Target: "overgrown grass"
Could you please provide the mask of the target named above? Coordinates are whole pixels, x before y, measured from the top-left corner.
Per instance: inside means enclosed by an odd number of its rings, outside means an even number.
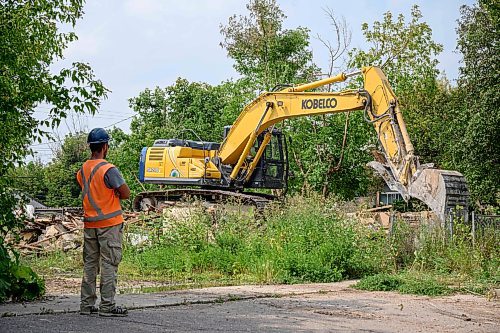
[[[143,248],[127,246],[125,252],[123,270],[129,272],[134,271],[142,277],[155,276],[168,276],[173,279],[195,278],[204,275],[213,278],[227,278],[245,282],[268,283],[328,282],[359,277],[376,272],[384,265],[381,254],[385,250],[380,241],[381,235],[358,228],[354,222],[343,219],[329,205],[315,200],[295,199],[290,201],[286,208],[273,209],[261,220],[257,221],[251,216],[232,211],[227,211],[214,217],[203,212],[195,213],[187,220],[166,220],[155,228],[163,228],[162,234],[156,237],[151,245]]]
[[[500,250],[498,246],[499,235],[493,230],[485,230],[473,245],[468,226],[457,223],[452,240],[439,226],[426,225],[416,229],[403,222],[398,223],[389,237],[384,231],[375,231],[343,217],[334,201],[324,201],[317,198],[291,198],[283,205],[270,209],[263,218],[256,219],[238,206],[227,207],[221,211],[207,213],[206,208],[195,203],[188,217],[173,217],[167,214],[155,220],[127,226],[123,260],[119,268],[120,279],[136,280],[161,281],[172,284],[221,285],[244,283],[272,284],[279,283],[333,282],[347,279],[362,278],[356,288],[368,290],[388,290],[425,295],[442,295],[457,291],[483,294],[499,285],[499,270]],[[28,259],[33,268],[46,276],[61,274],[81,276],[82,265],[81,251],[68,254],[55,253],[42,257]],[[132,245],[131,240],[147,237],[147,241],[140,245]]]
[[[43,276],[81,276],[83,269],[83,262],[81,250],[77,250],[66,252],[59,251],[49,252],[45,254],[41,254],[40,256],[34,256],[34,255],[22,258],[22,261],[28,265],[39,274]]]
[[[449,234],[448,229],[430,224],[421,225],[417,230],[412,229],[401,220],[396,227],[392,236],[388,238],[388,244],[391,251],[390,257],[393,262],[394,268],[390,274],[379,274],[362,279],[355,287],[366,290],[393,290],[408,293],[433,296],[440,295],[445,295],[455,291],[479,294],[486,294],[500,285],[500,271],[499,267],[500,251],[498,246],[499,234],[493,227],[482,230],[481,235],[473,243],[469,224],[455,223],[453,236]]]

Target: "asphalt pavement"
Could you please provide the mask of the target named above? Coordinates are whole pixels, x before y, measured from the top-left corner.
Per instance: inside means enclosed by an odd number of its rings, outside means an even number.
[[[499,301],[488,301],[483,297],[464,295],[434,298],[379,292],[364,292],[350,288],[352,280],[341,283],[297,285],[218,287],[148,294],[118,295],[117,301],[131,309],[128,317],[107,318],[96,315],[84,316],[78,314],[78,296],[49,297],[42,302],[0,304],[0,332],[100,332],[113,333],[138,332],[348,332],[500,332]]]

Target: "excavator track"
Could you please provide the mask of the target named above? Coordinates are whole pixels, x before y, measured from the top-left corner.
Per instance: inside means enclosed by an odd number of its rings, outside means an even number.
[[[258,212],[261,212],[268,203],[277,199],[275,196],[261,193],[245,193],[221,190],[181,188],[179,189],[170,189],[162,191],[153,191],[141,192],[134,198],[133,207],[134,211],[141,211],[155,209],[159,209],[163,206],[177,202],[185,201],[190,199],[198,199],[204,202],[217,204],[226,203],[236,203],[244,205],[254,206]]]

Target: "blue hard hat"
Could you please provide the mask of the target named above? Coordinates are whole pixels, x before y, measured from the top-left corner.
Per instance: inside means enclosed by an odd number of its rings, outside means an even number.
[[[103,143],[107,142],[111,139],[110,138],[107,132],[102,128],[93,128],[88,135],[87,142],[89,144]]]

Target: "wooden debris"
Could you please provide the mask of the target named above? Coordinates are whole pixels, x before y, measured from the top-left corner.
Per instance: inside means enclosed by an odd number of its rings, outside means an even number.
[[[34,218],[25,221],[25,227],[21,234],[21,240],[16,246],[21,252],[30,253],[38,253],[57,250],[67,251],[71,249],[75,249],[81,246],[83,238],[82,232],[83,228],[83,223],[82,214],[77,210],[67,210],[63,208],[59,209],[53,209],[35,210]]]
[[[365,212],[373,212],[378,211],[387,210],[393,207],[391,206],[393,205],[384,205],[386,206],[381,206],[368,209],[365,210]]]
[[[80,209],[72,208],[68,209],[64,208],[47,208],[40,210],[35,210],[34,218],[25,221],[25,225],[24,229],[21,233],[21,240],[16,246],[22,253],[40,253],[58,250],[65,251],[80,248],[83,243],[83,214]],[[139,223],[143,223],[156,218],[161,214],[153,213],[146,216],[140,213],[127,211],[123,213],[126,224]]]

